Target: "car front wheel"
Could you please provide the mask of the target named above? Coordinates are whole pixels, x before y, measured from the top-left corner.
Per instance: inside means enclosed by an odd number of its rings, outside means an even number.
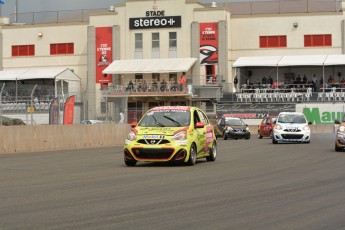
[[[192,144],[190,150],[189,158],[187,164],[187,165],[192,166],[194,166],[196,162],[196,148],[194,144]]]
[[[132,166],[132,167],[136,165],[137,161],[133,160],[129,160],[125,159],[125,164],[128,166]]]

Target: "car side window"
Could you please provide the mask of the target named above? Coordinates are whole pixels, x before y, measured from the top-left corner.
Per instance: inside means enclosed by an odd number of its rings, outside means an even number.
[[[197,110],[196,112],[195,110],[193,114],[193,118],[194,126],[195,126],[197,122],[200,122],[200,118],[199,118]]]
[[[266,120],[266,124],[270,124],[270,118],[267,118]]]
[[[205,115],[202,111],[198,110],[198,114],[200,118],[201,122],[205,123],[204,124],[204,125],[208,125],[208,121]]]

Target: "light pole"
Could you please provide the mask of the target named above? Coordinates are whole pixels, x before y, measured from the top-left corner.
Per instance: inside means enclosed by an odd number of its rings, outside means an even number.
[[[18,21],[18,0],[16,0],[15,5],[15,23],[19,22]]]
[[[2,119],[3,111],[2,100],[2,96],[3,90],[5,86],[5,84],[4,82],[0,92],[0,105],[1,109],[0,120],[0,124],[2,127],[2,123],[3,117]]]

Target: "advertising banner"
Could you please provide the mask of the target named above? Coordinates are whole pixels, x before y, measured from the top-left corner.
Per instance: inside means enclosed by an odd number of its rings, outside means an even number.
[[[204,65],[208,65],[217,64],[218,62],[218,23],[214,22],[210,22],[208,23],[200,23],[200,64]]]
[[[96,83],[112,83],[112,76],[110,75],[103,75],[102,72],[105,68],[111,64],[112,60],[112,27],[97,27],[96,30]]]
[[[273,104],[268,104],[264,103],[266,104],[218,104],[217,107],[216,111],[217,119],[223,117],[238,117],[242,119],[261,119],[268,115],[277,115],[281,112],[295,112],[296,110],[296,105],[294,104],[284,104],[286,103],[277,104],[271,103]]]
[[[52,125],[58,124],[59,114],[59,99],[57,98],[55,98],[51,100],[49,111],[49,124]]]
[[[310,122],[317,125],[324,124],[334,124],[335,120],[337,120],[341,121],[343,118],[345,111],[345,105],[342,103],[325,103],[315,104],[309,103],[311,104],[298,104],[296,108],[298,112],[303,112],[309,122]]]
[[[71,96],[66,100],[64,108],[64,115],[63,124],[73,124],[74,114],[74,109],[75,95]]]

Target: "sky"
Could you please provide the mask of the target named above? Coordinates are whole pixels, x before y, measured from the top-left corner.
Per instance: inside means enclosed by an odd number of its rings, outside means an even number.
[[[18,4],[18,13],[40,12],[45,11],[57,11],[68,10],[91,9],[96,9],[109,8],[109,6],[124,2],[126,0],[4,0],[5,4],[0,6],[1,10],[1,16],[9,16],[15,13],[15,9],[16,1]],[[209,3],[212,2],[238,2],[259,1],[263,0],[201,0],[201,2]]]

